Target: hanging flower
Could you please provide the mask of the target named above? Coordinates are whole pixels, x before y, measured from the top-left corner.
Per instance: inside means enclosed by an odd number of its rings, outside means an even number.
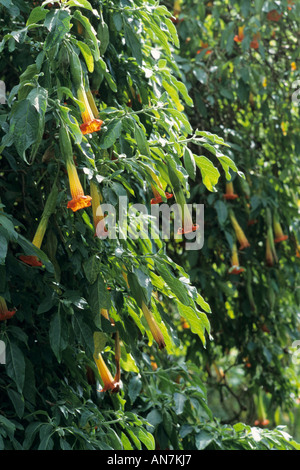
[[[0,321],[4,321],[9,319],[13,317],[15,314],[17,310],[15,309],[9,311],[5,300],[4,298],[0,296]]]
[[[81,184],[78,175],[76,167],[73,160],[68,158],[67,160],[66,167],[69,180],[70,189],[72,200],[68,201],[67,208],[70,208],[74,212],[78,211],[77,210],[91,206],[91,197],[85,195]]]
[[[33,267],[40,267],[42,266],[42,262],[39,260],[37,256],[31,255],[22,255],[18,257],[20,258],[19,259],[25,263]]]
[[[93,107],[96,111],[96,107],[91,93],[89,94],[90,102],[85,90],[82,85],[77,91],[77,97],[83,106],[84,110],[81,113],[82,120],[83,122],[80,126],[82,134],[89,134],[100,130],[103,123],[103,121],[95,117],[91,108],[91,102]],[[98,116],[98,111],[97,114]]]
[[[277,243],[284,241],[288,239],[288,235],[284,235],[282,229],[277,215],[275,214],[273,217],[273,225],[275,237],[274,242]]]
[[[99,237],[104,236],[105,232],[107,232],[107,230],[104,224],[104,220],[105,216],[103,213],[101,206],[102,198],[102,196],[98,188],[98,186],[95,182],[91,181],[90,184],[90,193],[92,201],[92,205],[93,219],[95,231],[95,236]]]
[[[150,203],[152,204],[150,205],[162,203],[163,202],[161,194],[159,192],[154,184],[151,184],[151,187],[153,194],[155,197],[151,199]],[[151,176],[154,181],[161,191],[164,191],[162,183],[159,177],[152,171],[151,172]],[[167,192],[165,192],[165,197],[168,199],[172,198],[173,196],[174,195]]]
[[[250,48],[254,49],[258,49],[259,47],[259,43],[258,39],[259,40],[261,36],[260,33],[255,33],[257,34],[254,34],[251,42],[250,43]]]
[[[263,398],[261,390],[259,390],[258,394],[259,395],[254,397],[256,403],[258,419],[256,421],[255,419],[254,425],[263,427],[268,425],[269,424],[269,420],[266,417],[266,413]]]
[[[47,227],[49,219],[51,215],[55,210],[58,193],[58,190],[55,181],[46,202],[41,218],[33,239],[32,243],[36,248],[40,249],[42,244]],[[37,256],[33,255],[21,255],[19,258],[20,260],[29,265],[34,267],[38,267],[42,266],[42,262],[38,258]]]
[[[113,378],[100,352],[96,353],[98,354],[94,354],[94,359],[98,369],[101,378],[103,382],[103,387],[100,392],[104,392],[110,390],[111,390],[112,394],[118,392],[120,388],[120,384]]]
[[[247,239],[235,216],[232,210],[231,209],[229,213],[231,221],[231,222],[235,232],[237,240],[239,241],[240,245],[239,249],[242,250],[250,246],[250,244]]]
[[[268,12],[267,17],[268,20],[277,22],[281,19],[282,15],[283,14],[278,13],[276,10],[272,10]]]
[[[256,219],[249,219],[248,223],[247,221],[247,226],[250,226],[255,224],[259,221]]]
[[[287,6],[288,10],[292,10],[292,8],[295,4],[296,3],[292,0],[288,0],[288,8]]]
[[[240,43],[243,41],[244,37],[244,26],[240,26],[238,29],[238,34],[234,36],[234,41]]]
[[[187,320],[183,317],[180,318],[181,326],[184,329],[189,329],[190,327],[189,322],[188,324]]]
[[[121,354],[121,350],[119,333],[118,330],[115,334],[115,355],[116,371],[114,379],[115,384],[119,384],[118,385],[120,388],[121,380],[121,371],[120,364]]]
[[[159,349],[163,349],[166,346],[163,335],[156,321],[155,320],[153,315],[143,300],[142,303],[142,310],[149,327],[152,335],[154,339],[158,345]]]
[[[273,235],[271,227],[268,230],[267,234],[266,243],[266,253],[265,251],[266,264],[271,267],[272,266],[276,263],[278,262],[277,254],[276,253],[274,243]]]
[[[245,269],[239,266],[238,250],[237,249],[236,243],[234,243],[232,248],[231,263],[231,268],[229,269],[229,273],[231,274],[235,274],[237,275],[245,271]]]
[[[174,192],[176,203],[180,206],[181,212],[181,216],[182,224],[183,226],[178,229],[177,234],[181,235],[189,233],[194,232],[199,228],[199,225],[193,223],[192,217],[188,207],[186,203],[186,201],[182,188],[180,188],[182,187],[178,188],[176,192]]]
[[[224,199],[229,200],[233,200],[239,197],[238,196],[238,195],[234,193],[233,183],[231,182],[226,182],[226,193],[223,195]]]
[[[205,50],[205,55],[210,55],[213,51],[209,49],[207,48],[209,48],[209,44],[207,43],[203,43],[203,41],[201,41],[201,47],[198,51],[197,49],[197,54],[199,54],[203,51]]]
[[[158,367],[156,361],[155,363],[155,359],[153,355],[150,356],[151,366],[153,371],[157,370]]]
[[[291,65],[291,69],[292,71],[296,71],[297,69],[297,67],[296,62],[292,62]]]

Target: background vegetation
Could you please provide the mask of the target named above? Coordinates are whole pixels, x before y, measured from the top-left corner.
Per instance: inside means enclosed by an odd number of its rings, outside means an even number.
[[[297,409],[299,393],[299,369],[294,341],[299,339],[299,217],[298,212],[299,108],[292,96],[298,76],[299,6],[291,2],[233,1],[157,3],[153,0],[26,2],[19,0],[0,0],[0,78],[6,83],[6,103],[0,107],[1,140],[0,205],[0,339],[6,343],[6,365],[0,365],[0,449],[23,449],[299,449]],[[168,203],[165,192],[173,194],[171,201],[205,204],[205,243],[200,251],[184,251],[184,240],[137,238],[100,239],[94,234],[102,214],[96,214],[97,200],[113,205],[118,213],[120,196],[127,197],[129,206],[140,202],[149,208],[154,197]],[[145,217],[130,215],[131,234],[142,228]],[[237,244],[239,274],[231,270],[233,244]],[[277,243],[277,216],[286,239]],[[237,199],[224,198],[231,180]],[[117,219],[118,236],[123,233]]]

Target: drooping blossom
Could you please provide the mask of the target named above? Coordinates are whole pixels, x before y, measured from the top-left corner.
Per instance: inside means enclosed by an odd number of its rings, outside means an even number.
[[[76,166],[73,159],[68,158],[66,163],[66,167],[69,181],[70,190],[72,198],[67,204],[67,208],[69,208],[74,212],[87,207],[91,206],[91,196],[85,194],[79,178]]]
[[[233,183],[231,180],[230,182],[226,182],[226,193],[223,195],[224,199],[229,200],[233,200],[238,198],[238,195],[234,193]]]
[[[9,319],[13,317],[15,314],[17,310],[16,309],[8,310],[8,308],[5,300],[1,295],[0,297],[0,321],[4,321]]]
[[[58,194],[58,190],[55,182],[54,183],[45,205],[41,218],[34,236],[32,242],[32,243],[36,248],[40,249],[42,244],[47,227],[49,219],[55,208]],[[42,263],[36,255],[22,255],[18,258],[23,262],[34,267],[41,267]]]
[[[240,43],[243,41],[244,37],[244,26],[240,26],[239,28],[238,26],[238,34],[234,36],[234,41]]]
[[[232,210],[230,210],[229,215],[230,215],[230,219],[237,239],[240,244],[239,249],[242,250],[250,246],[250,244],[248,241],[244,232],[240,226]]]
[[[277,243],[284,241],[288,239],[288,235],[286,235],[283,233],[281,225],[278,218],[277,214],[274,214],[273,219],[273,226],[275,238],[274,237],[274,242]]]
[[[233,243],[232,249],[231,260],[231,268],[229,269],[229,273],[231,274],[235,274],[237,275],[245,271],[245,269],[239,265],[238,251],[237,248],[236,243]]]
[[[97,352],[97,354],[94,354],[94,359],[98,369],[101,378],[103,383],[103,387],[100,392],[104,392],[109,390],[113,393],[117,393],[118,392],[120,388],[120,384],[114,379],[103,358],[101,352]]]
[[[89,100],[86,91],[82,85],[77,91],[77,99],[81,102],[83,109],[81,112],[81,115],[83,123],[80,126],[82,134],[89,134],[100,130],[103,123],[103,121],[95,117],[91,107],[91,102],[94,109],[96,109],[96,107],[93,103],[92,93],[89,95],[90,101]]]

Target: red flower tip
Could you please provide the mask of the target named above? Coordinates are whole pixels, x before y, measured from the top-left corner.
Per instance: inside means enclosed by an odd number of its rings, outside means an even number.
[[[254,425],[257,426],[267,426],[269,424],[269,420],[268,419],[265,419],[261,420],[255,420]]]
[[[101,392],[105,392],[109,390],[112,392],[110,393],[118,393],[120,389],[121,384],[119,382],[114,381],[110,383],[105,385],[100,391]]]
[[[186,229],[182,227],[183,228],[179,228],[177,233],[180,235],[189,233],[194,232],[199,228],[199,225],[197,224],[193,224],[195,225],[191,225],[193,226],[191,227],[186,228]]]
[[[240,243],[240,245],[239,249],[242,250],[245,248],[250,247],[250,242],[249,244],[248,240],[244,240],[246,241]]]
[[[67,205],[67,208],[71,208],[73,212],[77,211],[77,210],[91,206],[91,199],[93,199],[89,196],[81,195],[69,201]]]
[[[22,261],[27,264],[31,266],[35,266],[39,267],[42,266],[42,262],[39,260],[37,256],[27,255],[29,256],[22,255],[18,258]]]
[[[247,224],[249,226],[256,224],[258,222],[257,219],[250,219]]]
[[[224,199],[229,200],[233,200],[238,198],[239,196],[235,194],[225,194],[223,195]]]
[[[284,241],[288,239],[288,235],[283,235],[279,237],[274,239],[275,244],[276,243],[280,243],[278,242]]]
[[[80,125],[80,129],[83,135],[99,131],[100,130],[103,123],[103,121],[99,119],[94,119],[91,121],[85,122]]]
[[[160,195],[156,197],[151,199],[150,203],[153,205],[154,204],[158,204],[163,202],[162,199],[162,198]],[[168,200],[169,199],[173,197],[173,194],[171,194],[167,192],[166,191],[165,196]]]
[[[237,275],[245,271],[245,269],[241,267],[237,266],[233,266],[233,267],[229,269],[229,274],[233,274]]]
[[[276,10],[273,10],[268,12],[267,17],[268,20],[277,22],[281,19],[282,15],[283,14],[279,14]]]
[[[2,312],[0,312],[0,321],[4,321],[9,319],[13,316],[14,316],[17,310],[15,308],[14,310],[8,311],[9,310]]]

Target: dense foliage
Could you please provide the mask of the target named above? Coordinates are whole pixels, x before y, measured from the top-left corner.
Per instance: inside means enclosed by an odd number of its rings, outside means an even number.
[[[236,393],[219,366],[228,367],[238,375],[238,388],[257,395],[257,407],[263,412],[261,390],[270,395],[271,409],[281,404],[290,411],[298,386],[289,348],[293,339],[297,339],[297,320],[293,292],[299,279],[299,261],[296,256],[297,218],[297,190],[298,108],[291,105],[290,89],[299,72],[286,67],[296,60],[298,7],[281,2],[280,11],[288,27],[276,23],[279,44],[268,43],[273,30],[264,22],[272,2],[240,2],[218,2],[174,4],[159,5],[155,0],[82,0],[31,2],[20,0],[0,0],[0,77],[6,85],[6,102],[0,106],[0,339],[5,343],[5,364],[0,364],[0,449],[225,449],[300,448],[281,426],[274,429],[253,428],[253,415],[237,413],[232,427],[210,398],[213,365],[221,376],[218,387]],[[185,236],[196,229],[193,212],[186,214],[177,240],[177,223],[187,199],[205,205],[203,249],[185,251]],[[251,229],[250,245],[242,254],[244,272],[229,276],[230,253],[235,239],[234,214],[243,228],[252,217],[258,222]],[[279,251],[277,265],[264,266],[264,239],[276,209],[289,240]],[[166,239],[160,229],[150,238],[150,211],[159,202],[178,205],[179,213],[172,214],[170,237]],[[232,177],[241,197],[231,202],[223,199],[223,188]],[[259,49],[252,52],[249,37],[259,29]],[[246,23],[244,42],[235,42],[236,29]],[[268,74],[260,87],[257,78],[267,66]],[[240,372],[245,361],[252,366]],[[123,203],[127,209],[124,226]]]

